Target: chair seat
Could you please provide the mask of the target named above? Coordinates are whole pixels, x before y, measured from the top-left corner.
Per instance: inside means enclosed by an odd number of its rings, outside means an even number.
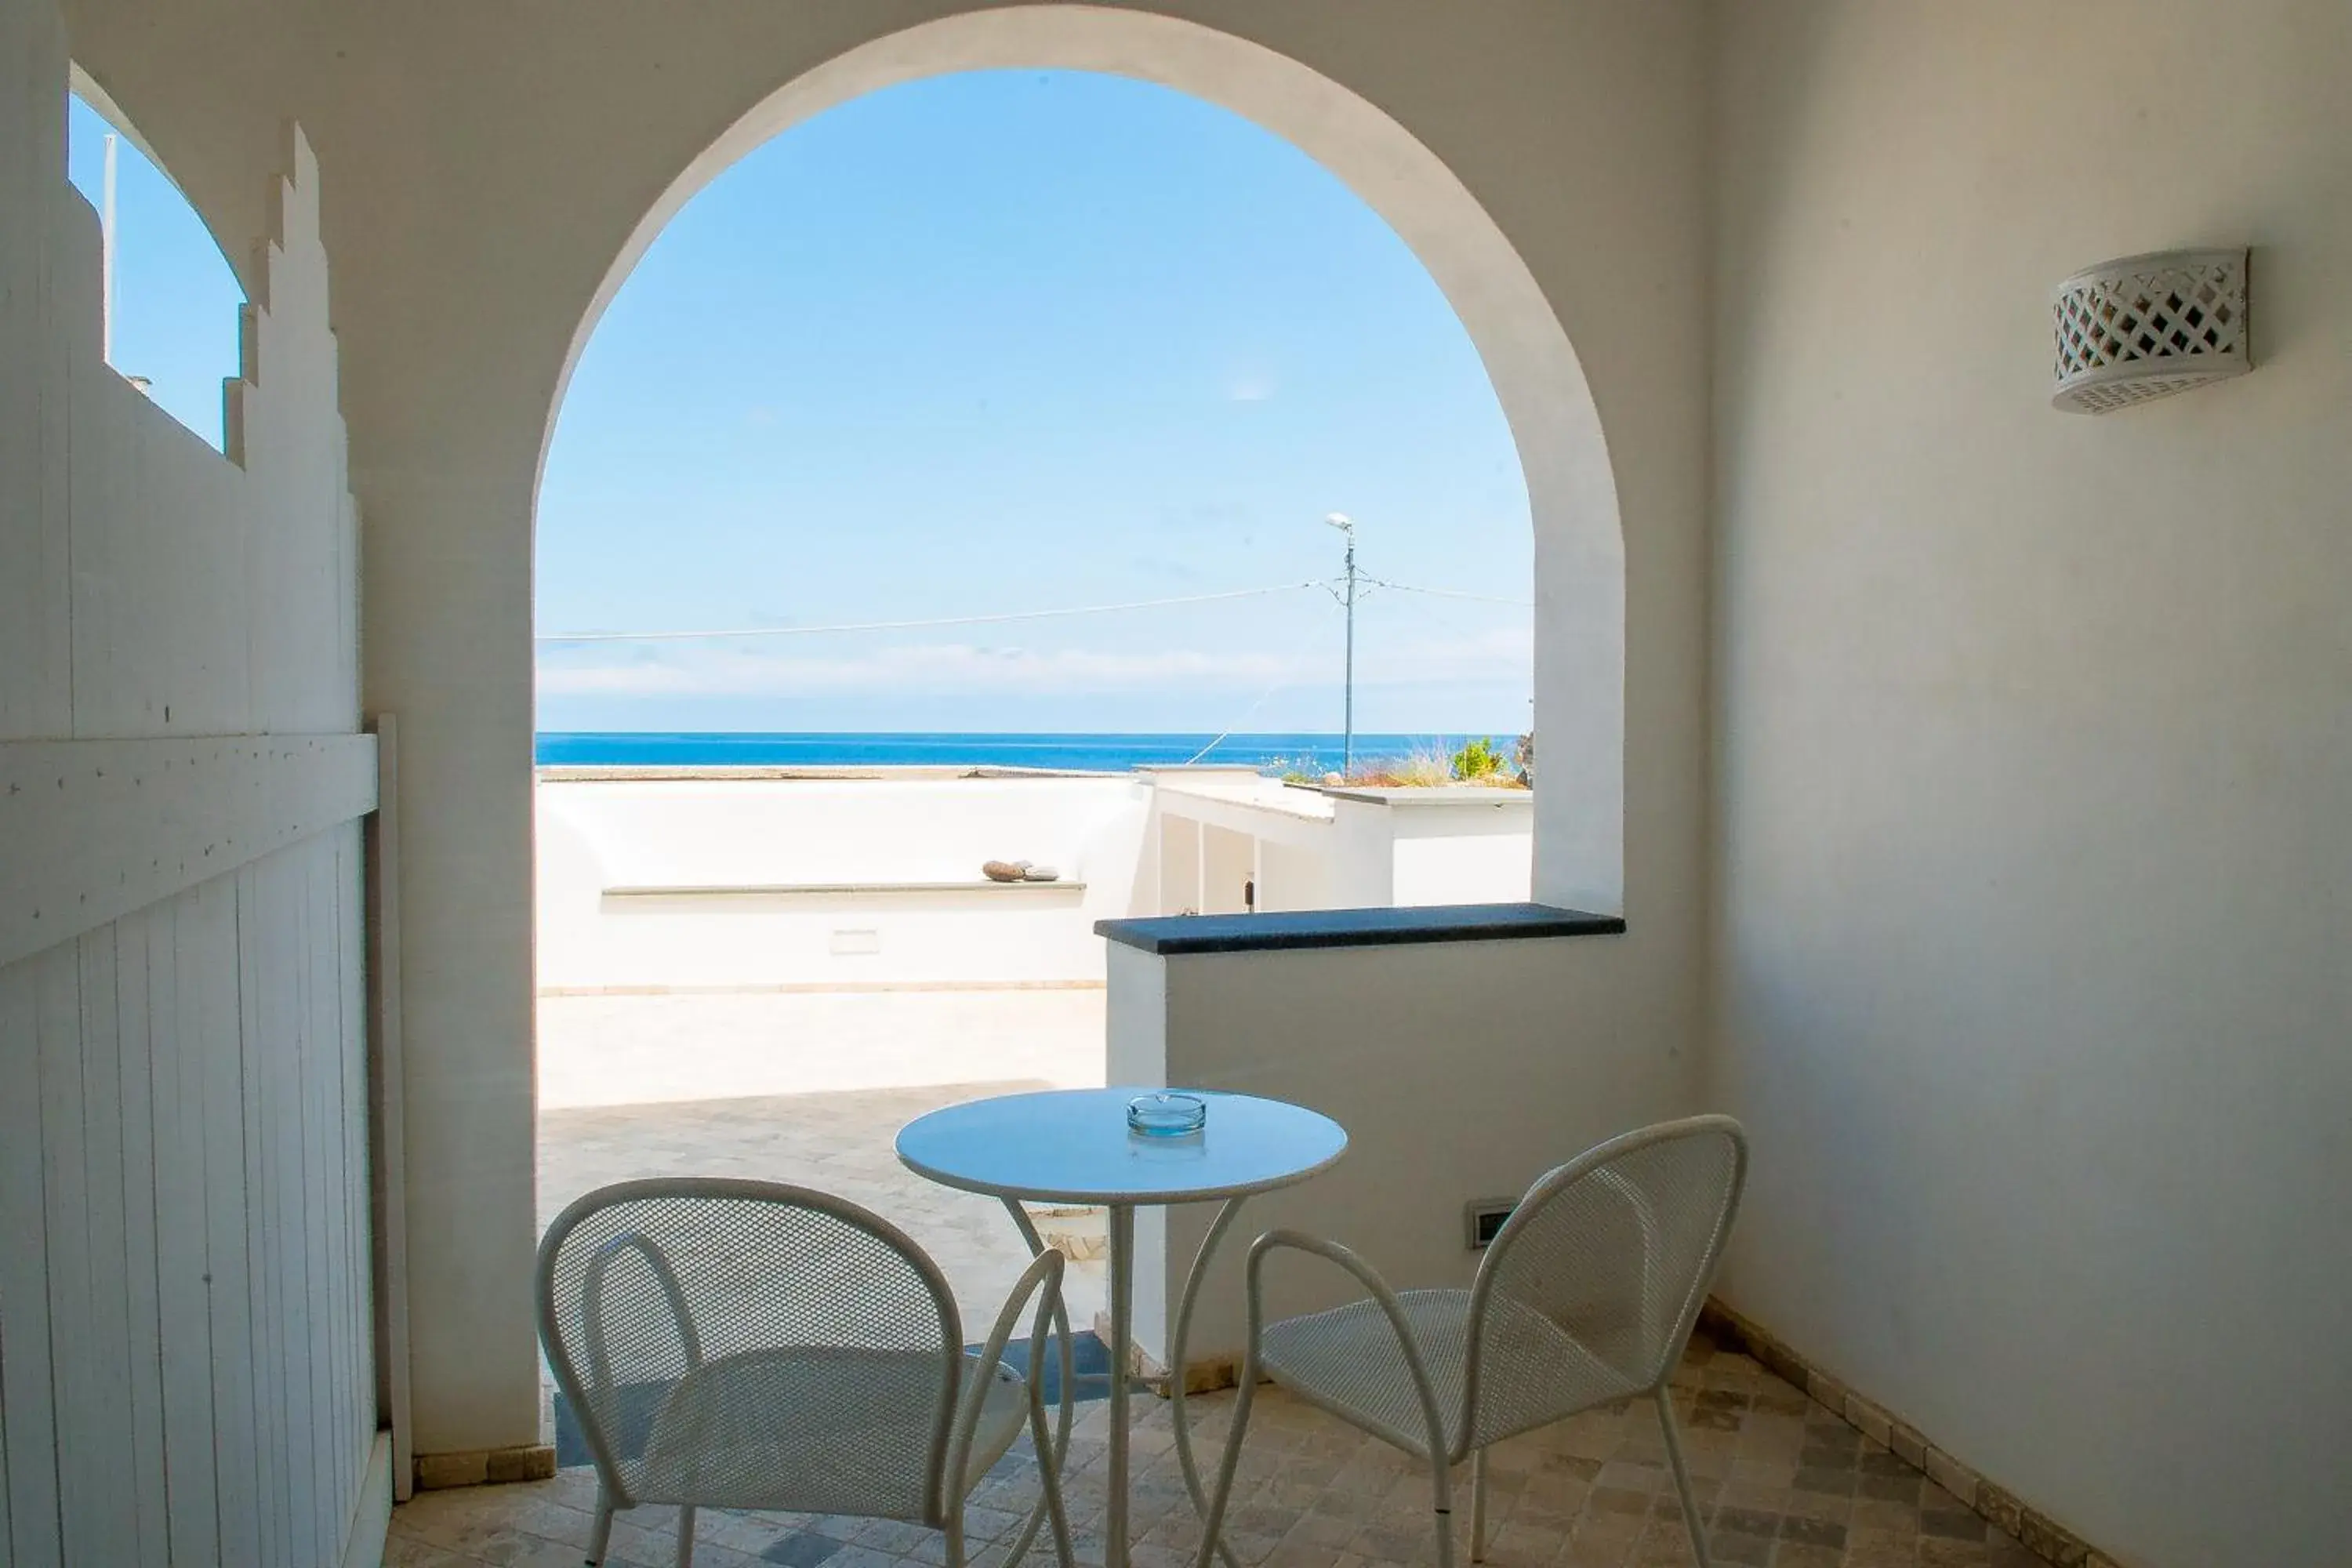
[[[678,1382],[656,1414],[640,1457],[622,1463],[634,1500],[921,1520],[943,1370],[938,1352],[790,1346],[748,1352],[709,1362]],[[964,1479],[963,1494],[1005,1453],[1021,1431],[1028,1412],[1025,1384],[1001,1364],[987,1386]]]
[[[1302,1398],[1416,1457],[1430,1458],[1427,1426],[1402,1349],[1378,1302],[1368,1299],[1326,1311],[1276,1322],[1263,1329],[1261,1369]],[[1476,1439],[1479,1447],[1541,1426],[1639,1390],[1639,1384],[1544,1315],[1498,1295],[1487,1301],[1486,1372]],[[1459,1458],[1466,1449],[1464,1432],[1470,1290],[1441,1289],[1400,1291],[1398,1299],[1435,1396],[1446,1455]]]

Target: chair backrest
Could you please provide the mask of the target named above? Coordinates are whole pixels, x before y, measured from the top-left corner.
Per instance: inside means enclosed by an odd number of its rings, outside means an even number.
[[[690,1178],[632,1181],[595,1190],[569,1205],[550,1226],[538,1250],[537,1306],[541,1340],[560,1388],[576,1416],[604,1487],[615,1504],[674,1500],[675,1477],[655,1464],[665,1405],[686,1383],[809,1352],[844,1365],[861,1360],[899,1369],[890,1383],[910,1400],[936,1401],[929,1420],[880,1424],[856,1436],[856,1463],[793,1476],[792,1501],[781,1490],[764,1506],[905,1518],[939,1518],[944,1459],[962,1361],[961,1324],[945,1278],[919,1247],[888,1222],[848,1201],[806,1188],[745,1180]],[[842,1411],[814,1407],[783,1422],[816,1436]],[[936,1357],[936,1389],[927,1370]]]
[[[1668,1375],[1695,1323],[1735,1215],[1748,1164],[1744,1131],[1729,1116],[1708,1115],[1656,1124],[1612,1140],[1546,1174],[1532,1186],[1492,1243],[1474,1286],[1469,1328],[1465,1431],[1473,1445],[1524,1428],[1524,1419],[1570,1389],[1609,1398],[1654,1388]]]

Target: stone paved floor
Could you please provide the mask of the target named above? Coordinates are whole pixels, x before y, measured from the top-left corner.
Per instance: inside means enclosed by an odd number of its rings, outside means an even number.
[[[909,1173],[896,1161],[892,1140],[904,1122],[939,1107],[985,1095],[1103,1082],[1103,993],[1098,990],[976,991],[553,997],[541,999],[540,1229],[577,1195],[611,1182],[649,1175],[743,1175],[814,1186],[868,1206],[908,1231],[939,1263],[955,1292],[968,1339],[982,1337],[1030,1257],[998,1201],[950,1190]],[[1084,1329],[1104,1304],[1100,1263],[1076,1266],[1065,1283],[1074,1321]],[[1099,1219],[1056,1219],[1039,1210],[1040,1227],[1100,1232]]]
[[[2040,1561],[1880,1446],[1745,1357],[1699,1339],[1675,1374],[1676,1404],[1716,1563],[1743,1568],[2031,1568]],[[1256,1403],[1227,1534],[1244,1563],[1270,1568],[1373,1568],[1434,1562],[1426,1479],[1403,1457],[1272,1389]],[[1488,1561],[1503,1568],[1648,1568],[1695,1562],[1649,1407],[1590,1412],[1496,1447],[1493,1454]],[[592,1471],[581,1468],[540,1483],[425,1494],[394,1511],[386,1568],[550,1568],[581,1562],[596,1492]],[[779,1562],[795,1568],[930,1568],[942,1561],[941,1537],[928,1530],[891,1523],[705,1510],[697,1519],[697,1568],[749,1568]],[[1185,1568],[1199,1535],[1173,1455],[1170,1406],[1149,1398],[1139,1403],[1132,1528],[1136,1568]],[[1033,1466],[1011,1456],[977,1492],[968,1516],[975,1568],[1003,1568],[1004,1539],[1035,1495]],[[1068,1489],[1081,1563],[1101,1563],[1104,1405],[1085,1405],[1069,1460]],[[608,1563],[658,1568],[674,1561],[675,1511],[645,1507],[616,1521]],[[1232,1395],[1201,1397],[1192,1407],[1204,1461],[1221,1451]],[[1053,1553],[1034,1548],[1027,1561],[1048,1568]]]
[[[539,1089],[542,1108],[563,1109],[997,1081],[1034,1081],[1059,1086],[1099,1085],[1103,1081],[1106,993],[1097,988],[975,989],[541,997]]]

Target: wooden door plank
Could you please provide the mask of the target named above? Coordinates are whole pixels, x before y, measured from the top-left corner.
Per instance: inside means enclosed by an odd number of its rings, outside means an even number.
[[[374,1312],[368,1116],[369,1096],[362,830],[355,822],[338,832],[338,937],[342,1147],[345,1153],[344,1266],[353,1291],[341,1329],[348,1353],[347,1381],[352,1401],[351,1436],[357,1466],[362,1473],[373,1454],[376,1434],[386,1419],[376,1402],[373,1360]]]
[[[0,1406],[10,1414],[5,1459],[6,1527],[0,1540],[16,1568],[54,1568],[62,1562],[50,1342],[50,1289],[47,1219],[47,1187],[41,1120],[41,1048],[45,995],[68,984],[79,956],[68,946],[0,970],[0,1083],[10,1087],[0,1098]]]
[[[8,1478],[9,1452],[5,1374],[5,1363],[6,1352],[5,1324],[0,1321],[0,1550],[9,1551],[7,1561],[14,1562],[17,1559],[11,1544],[12,1532]],[[31,1451],[33,1438],[27,1435],[26,1463],[35,1462]]]
[[[342,1286],[334,1264],[341,1247],[330,1199],[340,1196],[341,1174],[331,1134],[338,1127],[333,1110],[339,1060],[332,1038],[335,1016],[332,898],[332,842],[321,835],[286,853],[297,879],[293,962],[300,967],[302,1012],[299,1023],[303,1195],[306,1233],[305,1293],[309,1373],[307,1396],[314,1434],[310,1458],[314,1473],[314,1517],[322,1534],[321,1559],[339,1552],[346,1518],[348,1478],[342,1447],[344,1409],[336,1367],[335,1332],[341,1320]]]
[[[183,960],[193,965],[208,955],[192,928],[200,893],[192,889],[157,910],[151,931],[148,973],[160,1365],[163,1402],[163,1452],[170,1560],[176,1564],[220,1562],[210,1305],[206,1287],[206,1178],[204,1134],[203,1034],[197,997],[183,994],[180,981]]]
[[[277,1232],[269,1170],[275,1160],[268,1111],[275,1104],[266,1087],[276,1069],[262,1021],[268,1001],[258,865],[247,864],[236,874],[245,1160],[245,1210],[237,1218],[247,1251],[257,1486],[258,1550],[254,1561],[264,1568],[278,1568],[290,1561],[282,1361],[276,1285]]]
[[[249,1237],[252,1213],[246,1063],[245,987],[236,878],[227,876],[191,889],[182,906],[181,940],[183,986],[195,1067],[201,1079],[206,1300],[209,1308],[215,1474],[222,1563],[263,1563],[263,1477],[253,1315],[256,1263]]]
[[[49,1152],[52,1342],[55,1363],[60,1494],[65,1555],[69,1562],[117,1563],[136,1561],[135,1521],[121,1504],[119,1469],[129,1441],[127,1285],[122,1269],[121,1166],[112,927],[87,933],[77,944],[73,991],[44,999],[42,1082],[44,1138]]]
[[[256,864],[257,919],[262,992],[260,1015],[267,1073],[263,1085],[272,1289],[271,1335],[274,1350],[278,1431],[278,1460],[284,1483],[283,1541],[291,1564],[320,1561],[323,1549],[317,1538],[316,1429],[310,1390],[309,1252],[304,1201],[301,1033],[307,975],[299,962],[300,883],[296,856],[281,851]]]
[[[117,1458],[118,1488],[128,1488],[120,1499],[135,1530],[141,1568],[168,1568],[167,1500],[164,1472],[160,1306],[156,1266],[149,942],[156,913],[143,910],[116,923],[112,982],[115,991],[117,1112],[113,1121],[119,1140],[125,1330],[124,1355],[129,1394],[127,1444]]]

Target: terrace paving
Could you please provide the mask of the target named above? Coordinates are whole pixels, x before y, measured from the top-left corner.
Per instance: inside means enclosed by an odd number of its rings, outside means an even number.
[[[1715,1563],[1744,1568],[2035,1568],[2042,1561],[1886,1449],[1749,1359],[1700,1335],[1675,1375],[1675,1404]],[[1434,1562],[1428,1479],[1414,1462],[1276,1389],[1260,1397],[1246,1443],[1226,1536],[1248,1568],[1373,1568]],[[1498,1445],[1493,1452],[1489,1563],[1498,1568],[1616,1568],[1694,1563],[1653,1411],[1646,1405],[1594,1410]],[[394,1510],[385,1568],[569,1568],[581,1561],[596,1498],[593,1470],[577,1467],[542,1482],[426,1493]],[[936,1568],[945,1560],[940,1533],[905,1523],[706,1509],[696,1518],[696,1568]],[[1148,1397],[1139,1405],[1131,1522],[1134,1568],[1189,1568],[1200,1531],[1176,1466],[1169,1405]],[[1034,1465],[1024,1442],[982,1483],[966,1515],[972,1568],[1003,1568],[1008,1539],[1036,1496]],[[1079,1563],[1101,1563],[1106,1405],[1082,1405],[1066,1474]],[[656,1568],[674,1562],[676,1510],[648,1506],[617,1516],[606,1563]],[[1223,1447],[1231,1394],[1194,1400],[1196,1447],[1211,1464]],[[1051,1546],[1032,1547],[1027,1563],[1053,1564]],[[1457,1497],[1456,1531],[1466,1533],[1467,1509]]]
[[[539,1208],[541,1230],[574,1197],[612,1182],[647,1176],[735,1175],[809,1185],[859,1202],[901,1226],[939,1262],[956,1296],[968,1339],[982,1338],[1030,1256],[999,1202],[944,1188],[904,1170],[892,1149],[903,1123],[937,1107],[991,1094],[1103,1083],[1105,994],[1099,988],[551,996],[540,1000]],[[1066,1284],[1075,1323],[1084,1329],[1105,1303],[1099,1262],[1074,1267]]]

